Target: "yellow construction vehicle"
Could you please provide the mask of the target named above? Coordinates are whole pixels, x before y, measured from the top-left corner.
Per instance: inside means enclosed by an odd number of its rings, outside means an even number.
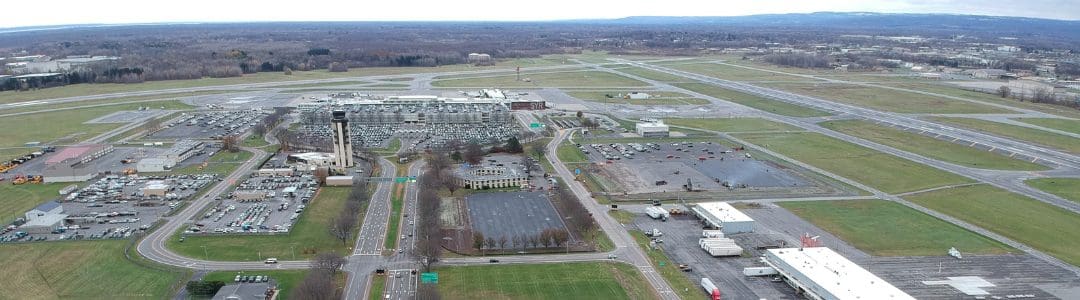
[[[43,182],[43,176],[41,175],[35,175],[30,177],[29,178],[27,182],[27,183],[34,184],[42,184]]]
[[[12,181],[13,186],[14,185],[20,185],[26,183],[26,177],[22,175],[16,175]]]
[[[127,168],[123,170],[123,174],[126,175],[133,175],[137,174],[137,170],[133,168]]]

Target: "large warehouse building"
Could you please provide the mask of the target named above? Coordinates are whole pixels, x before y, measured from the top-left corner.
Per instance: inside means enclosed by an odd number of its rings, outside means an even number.
[[[93,160],[114,151],[114,146],[105,144],[88,144],[68,147],[49,157],[45,162],[46,169],[43,172],[45,182],[75,182],[84,181],[96,176],[98,171],[89,163]]]
[[[828,248],[824,247],[815,247],[811,248],[793,248],[767,249],[761,261],[775,269],[792,287],[809,299],[824,300],[887,300],[916,299]]]
[[[753,232],[754,228],[754,220],[729,204],[725,202],[703,202],[691,207],[691,211],[710,227],[720,228],[724,234],[729,234]]]

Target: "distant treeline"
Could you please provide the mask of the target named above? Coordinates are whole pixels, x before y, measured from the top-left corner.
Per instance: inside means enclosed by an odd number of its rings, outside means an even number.
[[[697,24],[652,24],[565,22],[529,23],[456,23],[371,22],[367,23],[257,23],[235,24],[183,24],[155,26],[111,26],[0,33],[0,53],[43,54],[58,58],[74,55],[116,56],[120,59],[53,78],[0,83],[0,89],[28,89],[84,82],[130,83],[134,82],[240,76],[260,72],[282,72],[322,70],[343,71],[353,68],[376,67],[428,67],[465,63],[468,53],[487,53],[497,60],[561,53],[578,53],[584,50],[602,50],[617,54],[694,55],[726,48],[766,48],[776,45],[872,44],[890,50],[875,55],[828,57],[809,54],[779,54],[763,56],[766,61],[786,66],[819,68],[841,63],[857,68],[870,68],[888,64],[878,58],[892,59],[946,66],[966,66],[972,62],[941,57],[909,55],[922,47],[956,47],[978,42],[999,43],[1000,32],[968,30],[961,32],[924,26],[917,30],[853,27],[773,26],[744,26]],[[1028,36],[1012,42],[1030,53],[1055,49],[1080,50],[1080,43],[1061,36]],[[855,35],[873,36],[916,35],[935,39],[914,43],[851,37]],[[1005,60],[986,67],[1025,69],[1032,67],[1026,62]],[[1058,72],[1077,73],[1076,67],[1067,65]],[[964,39],[956,39],[957,34],[964,34]]]

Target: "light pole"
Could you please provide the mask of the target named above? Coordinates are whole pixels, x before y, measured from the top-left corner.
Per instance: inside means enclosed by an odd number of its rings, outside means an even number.
[[[203,246],[199,246],[204,250],[204,259],[208,260],[208,253],[207,248],[204,244]]]
[[[292,260],[295,260],[295,252],[294,247],[295,249],[295,243],[292,243],[290,246],[292,258]]]

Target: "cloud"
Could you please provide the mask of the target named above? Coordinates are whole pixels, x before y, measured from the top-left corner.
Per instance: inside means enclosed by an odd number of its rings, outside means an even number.
[[[21,12],[8,12],[0,21],[0,27],[100,23],[207,22],[280,21],[311,21],[466,20],[518,21],[603,18],[616,18],[630,16],[726,16],[773,13],[802,13],[822,11],[863,11],[897,13],[947,13],[1034,17],[1076,20],[1080,18],[1080,7],[1075,0],[980,1],[976,0],[907,0],[897,1],[875,0],[858,1],[844,0],[760,0],[756,1],[702,0],[607,0],[595,1],[565,0],[501,1],[490,0],[454,1],[428,0],[390,1],[325,0],[308,2],[273,0],[251,1],[185,0],[148,1],[144,0],[53,0],[50,11],[27,8]],[[21,10],[18,6],[7,6],[12,9]]]

